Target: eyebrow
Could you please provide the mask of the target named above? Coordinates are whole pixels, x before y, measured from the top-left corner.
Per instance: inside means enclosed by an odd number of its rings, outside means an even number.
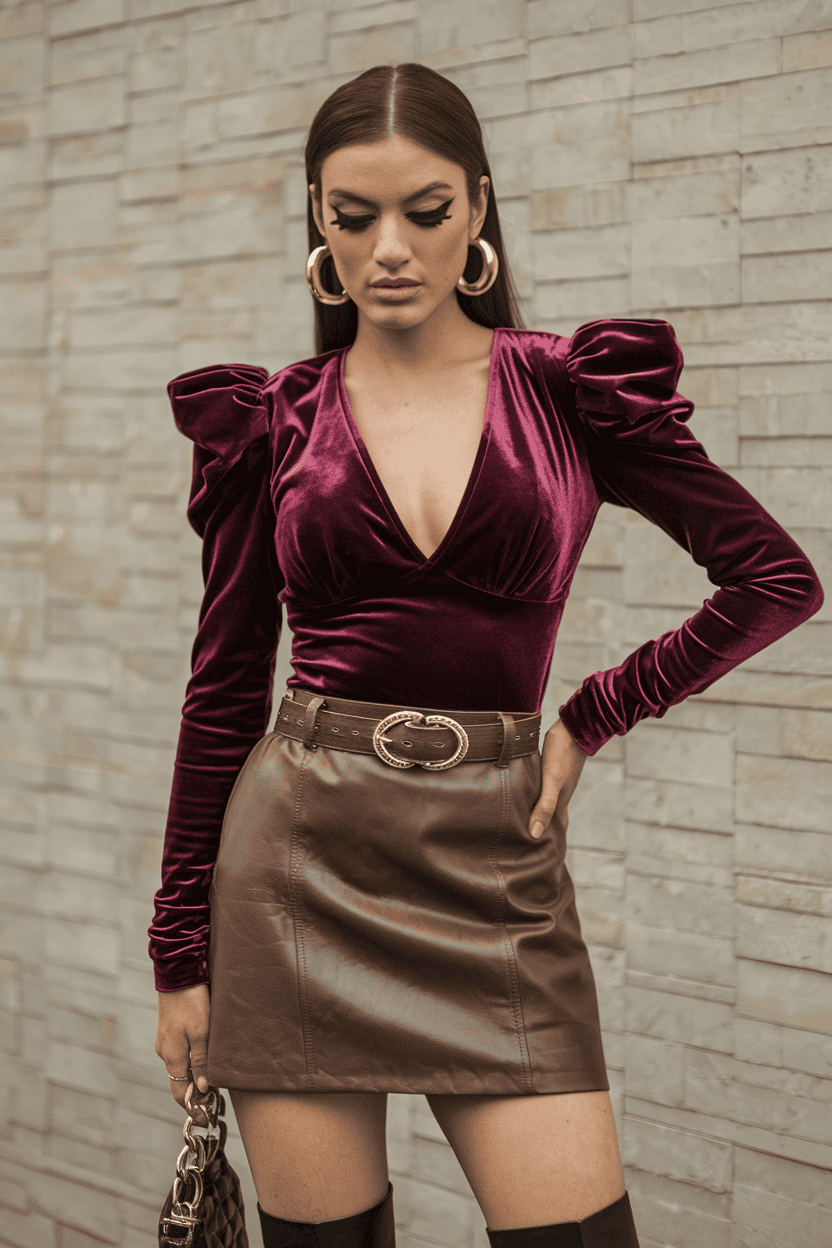
[[[406,204],[418,200],[433,190],[454,190],[449,184],[442,182],[432,182],[418,191],[404,198],[402,202]],[[338,195],[372,207],[376,206],[376,202],[341,188],[332,188],[328,196]]]

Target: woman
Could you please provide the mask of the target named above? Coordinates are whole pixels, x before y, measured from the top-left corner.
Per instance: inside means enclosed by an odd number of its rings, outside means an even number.
[[[393,1245],[395,1235],[385,1145],[387,1092],[424,1092],[483,1209],[492,1245],[637,1245],[610,1106],[592,974],[564,861],[568,806],[587,756],[646,716],[658,716],[811,616],[823,602],[819,581],[802,551],[745,489],[712,463],[685,425],[693,406],[675,390],[683,359],[671,327],[660,320],[593,321],[570,338],[519,329],[479,124],[464,94],[434,71],[416,64],[376,67],[338,89],[320,108],[307,140],[310,258],[319,354],[275,374],[243,364],[193,370],[168,387],[178,427],[196,443],[189,520],[204,539],[205,592],[184,710],[151,946],[159,995],[158,1047],[180,1104],[189,1077],[228,1088],[253,1174],[265,1245]],[[602,500],[641,512],[678,540],[721,588],[680,628],[643,644],[617,668],[588,676],[538,746],[539,710],[560,617],[578,560]],[[284,603],[293,632],[293,675],[269,734],[271,680]]]

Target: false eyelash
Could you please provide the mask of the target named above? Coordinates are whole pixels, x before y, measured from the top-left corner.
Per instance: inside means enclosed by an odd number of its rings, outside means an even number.
[[[425,213],[415,213],[407,214],[410,219],[421,225],[438,225],[443,219],[449,219],[449,215],[446,210],[454,200],[449,200],[438,208]]]
[[[374,218],[370,215],[363,216],[344,214],[335,206],[336,219],[329,224],[338,225],[341,229],[356,230],[365,228]]]
[[[438,226],[442,220],[449,219],[449,215],[445,212],[454,200],[449,200],[436,209],[423,213],[410,213],[406,215],[418,225],[427,227]],[[357,231],[365,228],[373,219],[372,215],[359,215],[344,214],[335,206],[336,219],[329,224],[337,225],[342,229]]]

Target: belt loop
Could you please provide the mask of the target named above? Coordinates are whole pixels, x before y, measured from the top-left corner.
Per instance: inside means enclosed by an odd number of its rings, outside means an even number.
[[[313,740],[316,728],[317,711],[325,704],[325,699],[321,696],[316,695],[310,700],[305,709],[303,739],[303,743],[306,748],[313,750],[317,749],[317,743]]]
[[[495,763],[495,767],[502,768],[509,766],[511,748],[515,735],[515,723],[512,714],[498,712],[502,727],[502,742],[499,754]]]

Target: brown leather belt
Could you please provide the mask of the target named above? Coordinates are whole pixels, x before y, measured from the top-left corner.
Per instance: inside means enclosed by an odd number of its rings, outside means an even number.
[[[408,768],[417,765],[429,770],[445,770],[465,761],[494,761],[498,767],[506,767],[511,759],[537,752],[542,714],[483,711],[448,711],[380,704],[321,696],[306,690],[291,687],[281,700],[273,731],[303,742],[307,748],[314,749],[319,745],[355,753],[375,754],[391,767]]]

